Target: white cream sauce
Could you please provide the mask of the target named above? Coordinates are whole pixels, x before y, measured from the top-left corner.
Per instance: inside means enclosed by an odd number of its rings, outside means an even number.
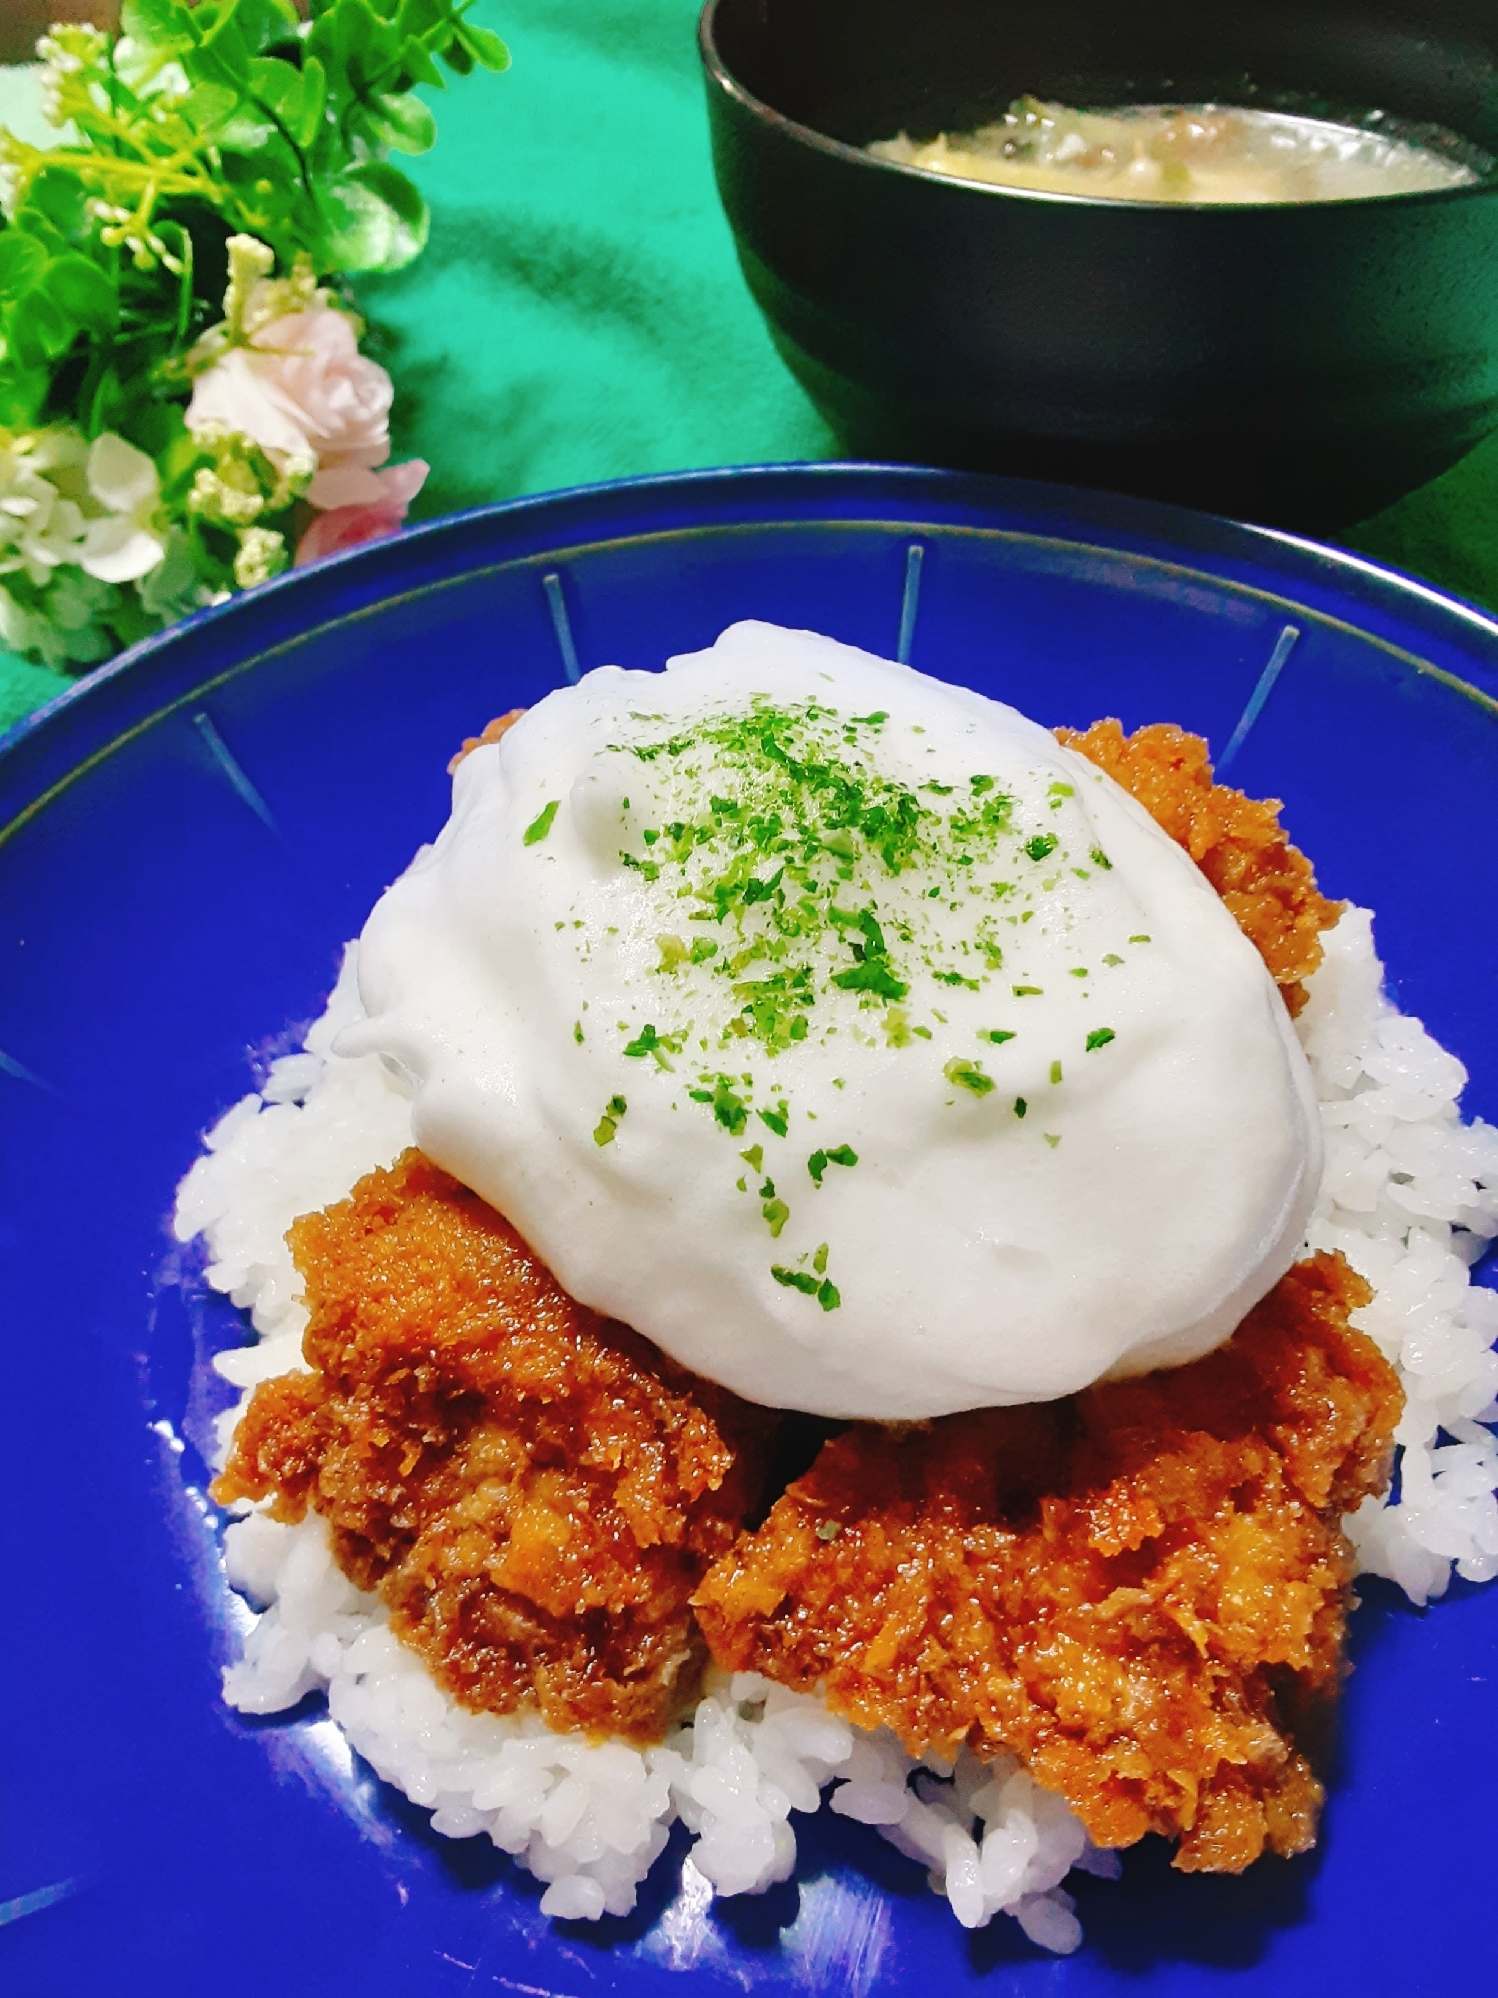
[[[1293,1261],[1320,1177],[1319,1123],[1305,1062],[1265,966],[1192,862],[1114,782],[1011,708],[817,636],[746,622],[657,675],[603,668],[544,700],[456,771],[451,821],[374,908],[360,944],[360,986],[369,1021],[344,1033],[345,1052],[379,1050],[414,1076],[417,1142],[510,1218],[573,1295],[644,1333],[681,1363],[755,1401],[839,1417],[906,1419],[1062,1395],[1104,1376],[1186,1361],[1219,1344]]]

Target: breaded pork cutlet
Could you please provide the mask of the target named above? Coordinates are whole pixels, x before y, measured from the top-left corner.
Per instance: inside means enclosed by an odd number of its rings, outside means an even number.
[[[296,1222],[290,1236],[311,1316],[303,1344],[310,1371],[283,1375],[257,1388],[213,1494],[219,1503],[271,1498],[273,1517],[296,1522],[311,1508],[327,1518],[340,1568],[390,1606],[392,1627],[464,1706],[503,1713],[533,1702],[551,1726],[657,1741],[694,1685],[704,1651],[688,1602],[710,1561],[726,1549],[761,1493],[761,1442],[774,1419],[680,1370],[635,1334],[572,1301],[501,1216],[414,1150],[360,1181],[348,1199]]]
[[[693,1601],[716,1661],[804,1691],[820,1690],[833,1710],[867,1728],[890,1727],[912,1754],[1011,1751],[1074,1808],[1100,1846],[1127,1846],[1151,1830],[1181,1840],[1175,1864],[1190,1870],[1240,1871],[1266,1848],[1292,1854],[1313,1843],[1322,1790],[1296,1737],[1317,1727],[1339,1684],[1353,1558],[1339,1518],[1387,1482],[1402,1395],[1391,1367],[1347,1319],[1372,1293],[1339,1257],[1319,1256],[1293,1269],[1223,1348],[1194,1364],[1050,1403],[960,1415],[896,1430],[865,1423],[850,1426],[712,1570]]]
[[[1343,907],[1319,894],[1310,861],[1290,843],[1279,823],[1279,801],[1254,799],[1215,781],[1205,740],[1167,723],[1145,726],[1126,737],[1118,720],[1101,720],[1085,731],[1056,729],[1057,740],[1111,775],[1194,860],[1264,960],[1294,1016],[1307,999],[1304,982],[1322,961],[1321,931],[1335,923]]]
[[[902,1429],[853,1424],[748,1532],[776,1419],[684,1373],[634,1334],[575,1304],[499,1216],[415,1151],[291,1233],[312,1316],[303,1346],[310,1368],[258,1388],[215,1496],[271,1500],[276,1518],[327,1517],[342,1570],[391,1605],[393,1626],[464,1705],[503,1713],[533,1701],[551,1725],[658,1740],[694,1686],[706,1638],[719,1662],[812,1690],[865,1726],[891,1726],[913,1751],[1010,1750],[1071,1803],[1101,1845],[1126,1845],[1153,1828],[1180,1839],[1179,1866],[1237,1871],[1265,1848],[1292,1853],[1311,1843],[1322,1794],[1303,1747],[1339,1683],[1351,1562],[1339,1516],[1386,1483],[1401,1394],[1391,1369],[1348,1319],[1369,1291],[1339,1258],[1319,1257],[1291,1271],[1223,1349],[1194,1365],[1040,1406],[959,1415]],[[1204,743],[1174,728],[1103,723],[1059,737],[1118,779],[1197,862],[1264,959],[1293,1013],[1321,956],[1319,934],[1338,914],[1278,825],[1277,808],[1213,783]],[[460,755],[504,735],[513,713],[466,742]]]

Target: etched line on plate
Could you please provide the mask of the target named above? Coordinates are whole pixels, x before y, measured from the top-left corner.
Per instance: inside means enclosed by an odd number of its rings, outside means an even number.
[[[0,1927],[15,1922],[68,1898],[76,1891],[78,1883],[71,1877],[0,1903]]]
[[[567,681],[575,685],[582,675],[568,614],[560,572],[552,571],[545,574],[542,579],[554,630],[562,658]]]
[[[19,1061],[0,1050],[0,1071],[16,1080],[27,1083],[51,1095],[60,1095],[59,1091],[50,1083]]]
[[[407,588],[361,608],[329,617],[219,672],[129,724],[50,781],[0,825],[0,848],[15,838],[72,785],[92,773],[110,757],[203,696],[334,631],[357,630],[383,616],[480,581],[527,572],[535,558],[520,555]],[[1421,655],[1354,622],[1273,591],[1176,562],[1129,552],[1125,559],[1144,573],[1208,586],[1235,600],[1292,610],[1309,623],[1364,645],[1457,695],[1498,720],[1498,697]],[[960,546],[1022,548],[1118,560],[1119,548],[1010,529],[861,517],[818,520],[818,531],[886,537],[906,533],[913,524]],[[1398,587],[1487,634],[1498,634],[1498,620],[1347,552],[1311,543],[1279,530],[1264,528],[1257,531],[1295,550],[1314,552],[1321,562]],[[673,546],[690,540],[695,530],[683,528],[617,536],[606,542],[579,542],[560,552],[580,559],[595,553]],[[722,531],[748,534],[750,526]]]
[[[899,663],[909,664],[919,607],[920,591],[924,554],[924,545],[916,541],[907,547],[899,629],[895,657]]]
[[[199,710],[192,717],[192,721],[214,760],[236,793],[272,833],[280,837],[280,828],[261,795],[230,750],[206,711]]]
[[[1236,756],[1261,713],[1301,634],[1298,627],[1287,624],[1281,630],[1270,657],[1216,766],[1219,773],[1227,768]]]

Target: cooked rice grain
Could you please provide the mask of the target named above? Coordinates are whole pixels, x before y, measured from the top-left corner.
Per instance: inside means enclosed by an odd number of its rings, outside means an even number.
[[[484,1833],[547,1884],[542,1911],[575,1920],[627,1912],[677,1817],[696,1836],[688,1864],[720,1895],[760,1891],[791,1874],[796,1858],[790,1812],[828,1808],[868,1824],[921,1864],[968,1928],[1010,1913],[1035,1943],[1064,1954],[1081,1934],[1063,1881],[1072,1867],[1115,1876],[1118,1855],[1093,1849],[1076,1817],[1011,1760],[914,1763],[890,1736],[864,1732],[751,1673],[710,1679],[704,1698],[662,1746],[643,1749],[551,1732],[536,1717],[475,1714],[452,1702],[389,1630],[384,1607],[340,1574],[317,1515],[287,1527],[251,1511],[226,1530],[228,1582],[262,1609],[224,1683],[227,1702],[247,1713],[274,1713],[325,1686],[332,1718],[375,1771],[433,1814],[434,1829],[453,1837]],[[1470,1269],[1498,1229],[1498,1129],[1459,1120],[1463,1066],[1386,999],[1368,912],[1350,908],[1331,932],[1298,1023],[1323,1107],[1328,1163],[1307,1246],[1339,1250],[1375,1286],[1375,1301],[1355,1318],[1397,1368],[1407,1393],[1396,1500],[1366,1501],[1346,1522],[1364,1571],[1393,1579],[1418,1603],[1443,1593],[1454,1570],[1472,1582],[1498,1576],[1498,1440],[1485,1424],[1498,1417],[1498,1294],[1470,1282]],[[301,1052],[274,1062],[264,1087],[221,1118],[178,1192],[176,1235],[206,1237],[209,1284],[249,1311],[260,1342],[219,1356],[217,1369],[240,1390],[300,1365],[305,1312],[284,1234],[296,1215],[326,1206],[412,1143],[409,1095],[378,1059],[335,1056],[334,1037],[359,1012],[352,945],[333,995]],[[244,1403],[220,1420],[225,1447]]]

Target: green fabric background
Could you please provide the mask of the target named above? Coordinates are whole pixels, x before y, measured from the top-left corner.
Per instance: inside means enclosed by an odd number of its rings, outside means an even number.
[[[431,244],[408,272],[360,284],[370,350],[396,380],[395,456],[424,456],[434,468],[416,517],[588,481],[688,467],[835,456],[834,439],[777,357],[743,285],[713,185],[694,37],[698,0],[480,0],[474,16],[506,37],[515,65],[504,77],[464,80],[434,102],[441,134],[434,154],[410,164],[433,209]],[[1498,438],[1453,471],[1347,537],[1356,547],[1498,606]],[[0,728],[67,683],[0,655]],[[0,121],[32,88],[25,72],[0,72]]]

